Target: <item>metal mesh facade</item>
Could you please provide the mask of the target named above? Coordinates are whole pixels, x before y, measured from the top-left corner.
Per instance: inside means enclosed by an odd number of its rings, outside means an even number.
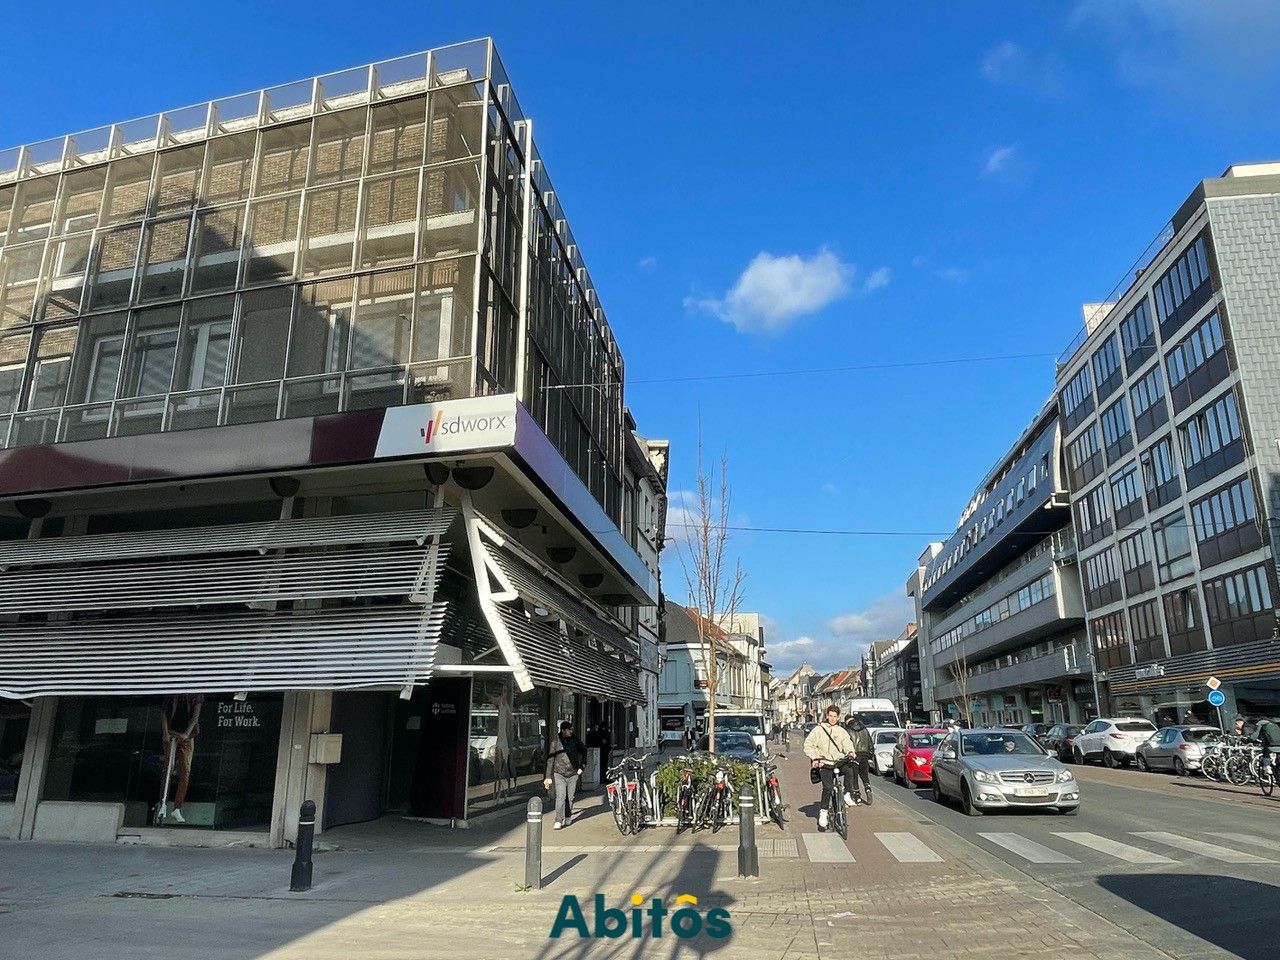
[[[497,393],[516,393],[610,516],[621,516],[623,362],[524,117],[491,42],[480,40],[183,109],[0,153],[0,445],[14,447],[236,424]]]

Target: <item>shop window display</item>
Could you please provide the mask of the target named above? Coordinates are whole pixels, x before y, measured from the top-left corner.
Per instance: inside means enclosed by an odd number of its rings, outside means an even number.
[[[540,789],[544,773],[549,733],[548,718],[548,692],[539,688],[525,693],[516,690],[512,679],[505,678],[475,678],[472,689],[469,744],[468,814],[526,798],[536,789]]]
[[[54,800],[119,802],[125,804],[125,827],[162,826],[169,828],[265,829],[270,822],[280,724],[282,697],[278,694],[254,694],[240,701],[230,694],[183,694],[160,697],[102,697],[70,698],[60,702],[43,799]]]

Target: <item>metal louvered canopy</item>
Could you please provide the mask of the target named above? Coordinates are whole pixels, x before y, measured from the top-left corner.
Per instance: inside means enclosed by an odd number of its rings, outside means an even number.
[[[600,639],[617,649],[633,656],[638,652],[636,643],[619,630],[599,618],[557,584],[540,573],[520,558],[503,549],[492,549],[491,554],[518,593],[528,602],[558,615],[583,632]]]
[[[150,563],[102,564],[55,571],[36,569],[13,571],[0,576],[0,614],[141,609],[166,606],[183,607],[230,603],[256,603],[419,594],[424,585],[421,581],[424,549],[413,544],[314,554],[219,556],[187,560],[164,560]]]
[[[150,694],[268,690],[334,690],[400,686],[428,678],[434,663],[443,606],[406,605],[394,607],[360,607],[320,611],[256,612],[193,616],[171,615],[12,625],[4,629],[0,643],[0,696],[24,699],[37,696],[88,694]]]
[[[128,559],[301,548],[340,545],[414,542],[422,546],[428,538],[444,535],[456,515],[455,508],[444,506],[428,510],[299,519],[187,528],[0,542],[0,571],[20,566],[42,566]]]
[[[517,648],[524,666],[536,684],[556,688],[572,688],[600,698],[639,703],[644,701],[635,669],[599,650],[593,650],[579,640],[567,638],[551,623],[533,621],[525,613],[503,605],[498,611]]]

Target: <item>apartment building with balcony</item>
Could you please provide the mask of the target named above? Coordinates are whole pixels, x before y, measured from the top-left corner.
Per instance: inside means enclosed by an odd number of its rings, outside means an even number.
[[[1218,719],[1206,701],[1209,678],[1221,680],[1227,719],[1238,711],[1271,714],[1280,710],[1280,644],[1276,639],[1276,565],[1272,546],[1280,505],[1280,331],[1280,163],[1240,164],[1198,184],[1106,302],[1086,308],[1086,327],[1059,361],[1057,378],[1061,423],[1090,634],[1106,709],[1170,722],[1190,712],[1203,721]]]
[[[1056,399],[1047,403],[980,484],[963,512],[957,530],[945,543],[928,546],[906,583],[916,605],[923,708],[936,720],[951,717],[976,723],[1079,722],[1096,714],[1084,614],[1064,471]]]
[[[0,782],[0,832],[16,836],[166,842],[287,842],[302,798],[315,799],[321,829],[395,813],[461,824],[539,789],[550,736],[562,719],[635,730],[638,708],[655,694],[657,577],[665,445],[635,437],[624,406],[622,356],[521,107],[492,42],[481,39],[0,152],[0,728],[7,760]]]

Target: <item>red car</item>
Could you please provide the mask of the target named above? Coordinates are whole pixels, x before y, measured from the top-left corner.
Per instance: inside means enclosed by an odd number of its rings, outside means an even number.
[[[950,731],[945,728],[913,728],[907,730],[900,735],[894,748],[892,766],[894,779],[905,786],[914,786],[918,784],[931,784],[933,779],[932,760],[935,747]]]

